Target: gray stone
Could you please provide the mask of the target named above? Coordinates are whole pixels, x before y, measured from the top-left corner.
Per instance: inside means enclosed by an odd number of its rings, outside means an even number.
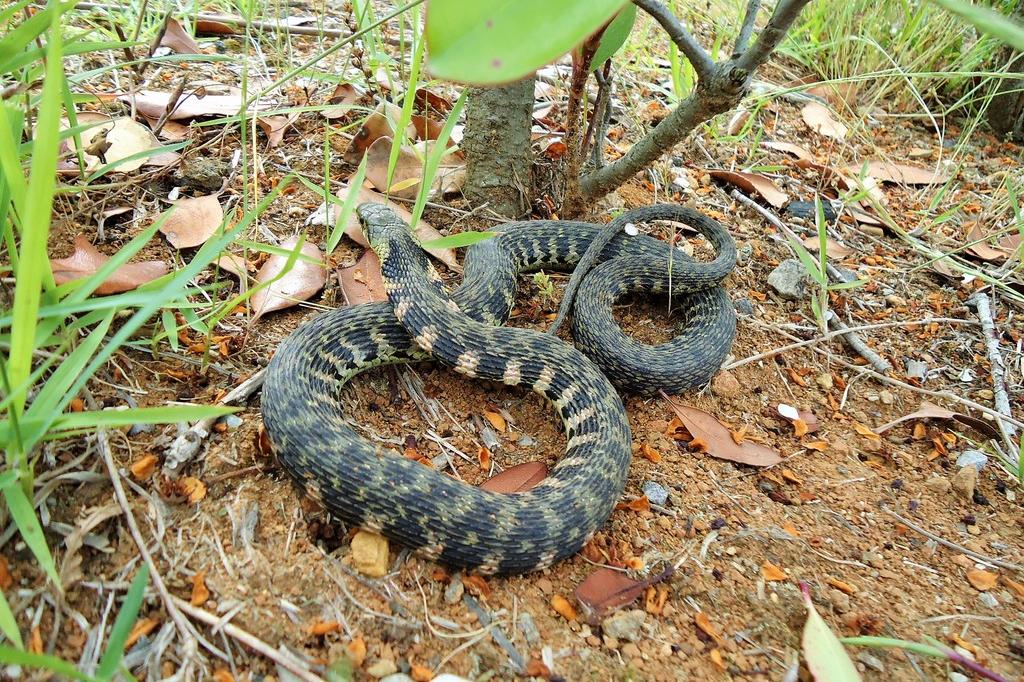
[[[524,434],[518,441],[518,445],[522,447],[532,447],[537,445],[537,440],[530,436]]]
[[[970,682],[970,678],[963,674],[955,671],[951,671],[948,675],[949,682]]]
[[[906,373],[909,378],[915,378],[923,381],[927,377],[928,368],[927,364],[918,360],[908,359],[906,362]]]
[[[667,489],[661,485],[652,481],[648,481],[643,484],[642,491],[652,505],[664,506],[668,499],[669,493]]]
[[[605,635],[619,640],[634,641],[639,641],[642,636],[641,627],[646,619],[647,612],[637,609],[620,612],[606,618],[602,621],[602,627]]]
[[[397,673],[381,678],[381,682],[414,682],[412,678],[408,675],[404,673]]]
[[[778,265],[768,277],[768,284],[784,299],[799,301],[805,299],[806,291],[807,274],[801,262],[797,259],[787,259]]]
[[[988,592],[984,592],[979,595],[979,600],[983,606],[992,609],[996,609],[1000,607],[1000,603],[995,596]]]
[[[975,467],[980,473],[988,463],[988,456],[983,452],[978,450],[970,449],[960,454],[956,461],[956,465],[961,468],[969,466]]]
[[[445,602],[449,604],[454,604],[460,602],[464,592],[464,585],[460,576],[456,574],[451,581],[445,590],[444,597]]]
[[[754,315],[754,308],[752,302],[747,298],[736,300],[735,305],[736,310],[739,314],[746,315]]]
[[[969,502],[973,501],[974,494],[978,479],[978,470],[972,466],[968,466],[960,469],[954,477],[952,481],[952,486],[963,498]]]
[[[862,651],[857,654],[857,659],[867,667],[878,672],[884,672],[884,665],[880,659],[873,655],[865,651]]]
[[[519,629],[523,634],[528,644],[535,647],[539,644],[541,640],[539,631],[530,613],[524,611],[519,614]]]

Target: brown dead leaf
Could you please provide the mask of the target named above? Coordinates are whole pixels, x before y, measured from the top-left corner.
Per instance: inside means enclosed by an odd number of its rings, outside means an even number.
[[[341,623],[335,620],[328,621],[316,621],[310,624],[307,628],[307,633],[312,636],[321,636],[332,633],[339,632],[343,629]]]
[[[190,600],[191,605],[196,606],[201,606],[210,598],[210,592],[205,583],[205,571],[197,571],[191,579],[192,585]]]
[[[166,47],[179,54],[203,54],[198,45],[177,20],[168,15],[165,24],[163,32],[159,42],[159,46]]]
[[[1004,584],[1012,590],[1020,599],[1024,599],[1024,584],[1015,581],[1009,578],[1004,576],[1001,581]],[[0,587],[2,587],[1,583]]]
[[[859,422],[854,421],[852,424],[855,431],[860,435],[870,440],[877,441],[881,440],[879,434]]]
[[[399,218],[409,224],[412,219],[412,214],[402,205],[389,200],[384,194],[379,193],[368,187],[359,187],[356,205],[369,202],[384,204],[396,212]],[[353,211],[345,228],[345,235],[357,243],[365,247],[369,246],[365,239],[358,216]],[[462,269],[457,260],[453,249],[426,249],[430,254],[456,272],[461,272]],[[443,235],[422,218],[415,227],[415,234],[420,241],[429,241],[441,238]],[[349,189],[346,184],[338,191],[338,198],[344,202],[349,194]],[[333,224],[332,211],[328,211],[328,222]]]
[[[673,571],[671,567],[642,581],[633,580],[620,571],[601,566],[588,576],[575,590],[575,597],[586,615],[587,621],[591,623],[599,622],[607,613],[615,609],[629,604],[637,599],[648,587],[658,584],[672,575]]]
[[[792,143],[784,142],[769,141],[761,143],[765,147],[784,152],[793,156],[800,162],[796,165],[803,167],[822,167],[815,159],[814,155],[811,152],[800,146]]]
[[[984,420],[968,415],[954,412],[933,404],[927,401],[922,401],[920,407],[914,412],[894,420],[875,429],[876,433],[880,434],[903,422],[914,420],[918,421],[926,419],[952,419],[973,429],[991,438],[1000,437],[996,427]],[[915,438],[919,439],[924,437],[923,433],[917,438],[918,434],[915,426]]]
[[[727,134],[733,136],[738,135],[743,129],[751,115],[750,111],[744,107],[739,107],[732,117],[730,119],[727,126]]]
[[[32,654],[43,655],[43,644],[40,626],[36,625],[31,628],[29,640],[27,646],[27,651]]]
[[[401,108],[383,101],[366,119],[360,129],[353,138],[349,146],[343,154],[343,161],[353,165],[358,164],[371,146],[379,139],[383,137],[393,138],[397,127],[397,123],[401,117]],[[410,123],[406,129],[405,134],[406,139],[414,139],[416,135],[416,128]],[[390,151],[390,141],[387,147]]]
[[[845,125],[835,119],[828,107],[816,102],[808,102],[801,110],[801,116],[810,129],[824,136],[839,140],[845,139],[848,131]]]
[[[129,650],[140,638],[153,632],[160,623],[157,619],[148,617],[137,620],[125,641],[124,648],[125,651]]]
[[[478,461],[480,469],[485,473],[491,470],[492,453],[487,447],[481,446],[478,451]]]
[[[997,584],[998,578],[997,574],[981,569],[975,569],[967,570],[966,576],[968,580],[973,587],[979,591],[984,592],[990,590]]]
[[[432,110],[442,114],[447,114],[453,109],[454,104],[451,100],[444,96],[425,88],[418,88],[414,94],[414,98],[415,102],[425,109]]]
[[[429,682],[434,678],[432,668],[415,663],[410,666],[409,674],[413,681],[414,682]]]
[[[857,83],[823,83],[807,90],[807,94],[813,95],[824,98],[828,103],[835,107],[844,106],[852,108],[855,106],[858,87]]]
[[[615,509],[620,510],[626,509],[639,512],[642,511],[650,511],[650,502],[646,495],[642,495],[639,497],[626,502],[620,502],[616,504]]]
[[[404,145],[401,149],[389,185],[387,177],[392,143],[392,138],[386,136],[378,138],[366,151],[366,179],[380,191],[397,197],[411,199],[416,198],[423,175],[423,163],[421,159],[426,159],[425,143],[419,143],[415,148]],[[445,156],[437,169],[430,191],[431,196],[458,191],[465,180],[465,164],[452,152]]]
[[[257,118],[257,123],[266,135],[268,140],[268,147],[272,149],[278,147],[283,141],[284,135],[288,128],[290,128],[299,117],[299,112],[294,112],[287,115],[263,116]]]
[[[789,196],[783,191],[768,177],[753,173],[708,169],[707,171],[710,176],[741,188],[748,192],[752,192],[757,194],[774,207],[780,209],[784,207],[789,201]]]
[[[825,451],[828,447],[828,442],[822,440],[820,441],[814,441],[802,443],[802,446],[808,449],[819,451]]]
[[[215,682],[235,682],[235,678],[229,670],[225,668],[218,668],[213,674],[211,679]]]
[[[772,448],[747,440],[737,445],[730,435],[730,430],[711,415],[698,409],[683,404],[670,397],[665,397],[666,402],[683,423],[695,441],[702,443],[706,448],[707,453],[715,457],[755,466],[768,466],[781,462],[782,456]]]
[[[198,197],[181,199],[175,202],[168,217],[160,228],[160,232],[164,234],[169,242],[177,249],[195,247],[204,243],[217,232],[223,222],[224,212],[217,195],[207,195]]]
[[[503,471],[483,482],[479,487],[484,490],[508,494],[527,491],[536,485],[547,476],[548,469],[545,463],[537,461],[531,461],[514,466]]]
[[[866,174],[881,182],[886,182],[913,185],[941,184],[949,180],[949,177],[936,171],[903,164],[898,164],[877,160],[869,160],[867,164]],[[840,169],[841,173],[855,177],[859,176],[865,166],[861,165],[850,165]]]
[[[158,457],[152,454],[147,454],[132,463],[129,469],[132,476],[138,480],[145,480],[153,473],[159,460]]]
[[[279,277],[288,262],[288,256],[276,254],[271,255],[257,273],[255,279],[259,284],[279,278],[269,286],[256,292],[249,301],[254,312],[253,323],[268,312],[290,307],[313,296],[325,285],[327,272],[323,264],[323,255],[315,245],[307,242],[302,245],[301,253],[316,261],[312,262],[297,258],[290,271]],[[299,242],[298,237],[292,237],[279,244],[282,249],[294,250]]]
[[[84,235],[77,235],[74,241],[74,252],[66,258],[54,259],[50,261],[55,281],[58,285],[95,274],[110,258],[96,250]],[[166,264],[160,261],[147,261],[136,263],[127,263],[116,270],[96,289],[95,294],[110,294],[132,290],[144,284],[167,274],[168,270]]]
[[[323,117],[329,120],[339,118],[347,114],[351,109],[361,99],[361,94],[351,83],[341,83],[335,89],[328,101],[329,106],[325,106],[320,112]]]
[[[507,432],[507,424],[505,419],[500,413],[488,410],[484,410],[484,416],[494,429],[501,433]]]
[[[5,590],[9,589],[14,582],[14,578],[11,574],[8,566],[8,562],[5,556],[0,555],[0,589]]]
[[[713,664],[722,672],[726,672],[728,668],[719,649],[715,648],[710,651],[709,656]]]
[[[221,270],[226,271],[236,276],[241,280],[243,279],[247,280],[249,272],[251,268],[250,264],[239,254],[226,253],[216,260],[215,266]]]
[[[714,641],[717,646],[724,646],[725,640],[711,622],[707,615],[703,612],[698,612],[694,617],[695,625],[706,635]]]
[[[826,253],[829,258],[838,259],[843,259],[857,252],[856,250],[839,243],[831,238],[827,238],[826,243]],[[815,253],[818,251],[820,242],[817,237],[807,237],[802,242],[805,248]]]
[[[762,563],[761,572],[763,579],[768,582],[783,581],[788,580],[789,576],[780,568],[771,562],[766,560]]]
[[[177,480],[177,486],[180,493],[186,498],[188,502],[194,504],[205,498],[207,491],[206,485],[200,480],[194,477],[184,477]]]
[[[355,305],[363,303],[387,300],[387,294],[382,277],[380,260],[374,251],[367,249],[354,265],[339,269],[338,274],[339,283],[347,305]]]
[[[197,19],[194,23],[194,30],[197,36],[215,36],[234,35],[239,33],[238,29],[228,24],[213,20]]]
[[[555,612],[562,616],[566,620],[572,622],[577,620],[577,615],[576,611],[568,600],[564,597],[560,595],[554,595],[551,600],[551,606]]]
[[[473,594],[479,597],[484,598],[488,597],[491,593],[491,588],[485,579],[479,575],[473,574],[463,576],[462,580],[467,589]]]
[[[346,647],[346,654],[356,668],[361,667],[366,658],[367,652],[367,646],[363,637],[361,635],[352,639]]]
[[[1005,235],[997,242],[997,246],[992,246],[978,223],[974,222],[966,238],[966,242],[977,242],[970,245],[966,250],[973,255],[990,262],[1004,262],[1014,254],[1020,246],[1020,234]]]
[[[82,149],[87,170],[95,170],[107,164],[117,164],[113,170],[122,173],[132,172],[146,165],[167,165],[174,162],[180,156],[175,152],[155,153],[118,163],[127,158],[147,151],[160,149],[162,146],[149,128],[127,117],[112,118],[81,133]],[[85,117],[84,113],[78,115],[80,124],[96,122],[96,117]],[[73,137],[69,144],[73,147],[75,143]],[[77,165],[73,172],[77,173]]]
[[[847,594],[852,595],[856,593],[857,589],[855,586],[833,577],[828,577],[825,582],[830,585],[830,586]]]

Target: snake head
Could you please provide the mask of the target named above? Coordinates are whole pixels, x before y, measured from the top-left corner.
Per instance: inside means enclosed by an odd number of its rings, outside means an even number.
[[[393,209],[383,204],[373,203],[362,203],[355,209],[361,222],[364,234],[371,247],[375,250],[395,228],[407,231],[408,227]]]

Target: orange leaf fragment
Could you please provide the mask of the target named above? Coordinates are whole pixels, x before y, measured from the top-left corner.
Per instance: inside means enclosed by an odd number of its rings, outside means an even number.
[[[663,586],[656,587],[652,586],[647,588],[645,595],[645,610],[654,615],[661,615],[669,594],[668,588]]]
[[[329,621],[317,621],[309,625],[307,629],[308,634],[312,636],[322,636],[327,634],[341,631],[342,627],[341,623],[335,620]]]
[[[577,615],[576,611],[568,600],[564,597],[560,595],[554,595],[551,600],[551,605],[553,609],[567,621],[577,621]]]
[[[871,440],[880,441],[881,439],[879,435],[868,427],[854,420],[853,427],[857,433]]]
[[[803,443],[803,446],[808,449],[819,451],[823,451],[827,449],[828,445],[828,441],[812,441],[810,442]]]
[[[473,575],[464,576],[463,582],[470,591],[477,596],[485,598],[490,595],[491,589],[486,580],[481,576],[473,574]]]
[[[802,419],[799,418],[792,421],[794,429],[794,436],[800,437],[807,434],[809,430],[807,423]]]
[[[198,479],[193,477],[184,477],[178,480],[179,491],[186,497],[189,503],[196,503],[205,498],[207,491],[206,485]]]
[[[828,577],[825,582],[836,589],[849,595],[853,595],[857,590],[855,586],[833,577]]]
[[[657,463],[661,461],[662,457],[659,452],[646,443],[640,445],[640,453],[644,458],[653,463]]]
[[[993,588],[996,584],[998,580],[998,575],[994,573],[980,569],[972,569],[967,571],[967,578],[971,585],[979,591],[984,592]]]
[[[795,537],[799,537],[800,533],[792,522],[787,522],[782,525],[782,529],[789,534]]]
[[[43,654],[43,644],[40,627],[37,625],[31,629],[29,642],[27,648],[30,653],[37,654]]]
[[[205,571],[197,571],[191,579],[192,585],[190,600],[191,605],[196,606],[201,606],[210,598],[210,592],[205,583]]]
[[[746,433],[749,427],[749,424],[745,424],[737,431],[730,431],[730,435],[732,439],[737,445],[741,445],[745,441],[746,437]]]
[[[526,668],[525,673],[526,676],[532,678],[550,679],[551,675],[551,671],[541,659],[535,658],[531,658]]]
[[[806,387],[807,383],[794,368],[790,367],[786,369],[791,381],[797,385],[802,387]]]
[[[709,656],[713,664],[723,672],[727,669],[721,653],[718,648],[713,648],[710,653]]]
[[[768,560],[765,560],[762,565],[761,569],[762,577],[769,582],[784,581],[789,579],[789,576],[780,568]]]
[[[793,484],[798,485],[802,484],[802,480],[794,474],[791,470],[787,469],[782,469],[781,474],[783,479],[788,482]]]
[[[710,176],[741,188],[748,192],[756,193],[775,208],[782,209],[789,201],[789,196],[782,190],[769,178],[760,174],[720,170],[707,170]]]
[[[487,447],[481,446],[478,452],[478,459],[479,465],[482,471],[486,472],[490,471],[491,465],[491,452]]]
[[[14,579],[9,570],[8,563],[6,557],[0,555],[0,589],[6,590],[12,586]]]
[[[620,502],[616,504],[616,510],[628,509],[635,511],[650,511],[650,503],[646,495],[642,495],[628,502]]]
[[[132,476],[138,480],[143,480],[149,477],[155,471],[156,465],[159,461],[158,457],[152,454],[148,454],[140,458],[130,465],[129,469]]]
[[[506,432],[507,428],[507,424],[505,418],[500,413],[492,411],[486,410],[484,412],[484,416],[493,428],[502,433]]]
[[[360,634],[351,640],[346,647],[346,654],[356,668],[362,666],[367,654],[367,646],[363,637]]]
[[[213,674],[211,679],[215,682],[235,682],[235,679],[231,672],[224,668],[218,668]]]
[[[160,621],[154,618],[147,617],[137,621],[125,641],[124,650],[126,651],[132,647],[140,638],[149,634],[159,625]]]
[[[703,632],[714,641],[717,646],[724,646],[725,642],[724,638],[712,624],[707,615],[703,612],[698,612],[694,618],[695,625]]]
[[[1010,588],[1019,598],[1024,599],[1024,584],[1015,581],[1011,579],[1004,576],[1002,579],[1003,584]]]
[[[412,664],[409,673],[414,682],[428,682],[434,677],[431,669],[425,666],[417,664]]]

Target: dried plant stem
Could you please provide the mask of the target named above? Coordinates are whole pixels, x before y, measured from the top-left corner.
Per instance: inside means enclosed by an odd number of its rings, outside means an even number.
[[[906,518],[888,508],[883,506],[882,511],[895,519],[908,528],[950,549],[991,565],[1011,570],[1019,571],[1024,570],[1024,565],[989,557],[947,540],[915,524]]]
[[[991,375],[993,387],[994,405],[997,411],[1006,417],[1012,419],[1011,407],[1005,379],[1005,366],[999,348],[999,334],[995,324],[988,296],[979,290],[968,299],[968,304],[975,308],[982,327],[982,335],[985,343],[986,351],[991,367]],[[1006,437],[1012,439],[1016,431],[1012,424],[1003,429],[1003,424],[1001,419],[1000,424]]]
[[[883,374],[892,370],[891,363],[876,353],[843,321],[839,317],[834,311],[828,311],[827,316],[829,326],[842,337],[843,341],[853,350],[870,363],[875,370]]]

